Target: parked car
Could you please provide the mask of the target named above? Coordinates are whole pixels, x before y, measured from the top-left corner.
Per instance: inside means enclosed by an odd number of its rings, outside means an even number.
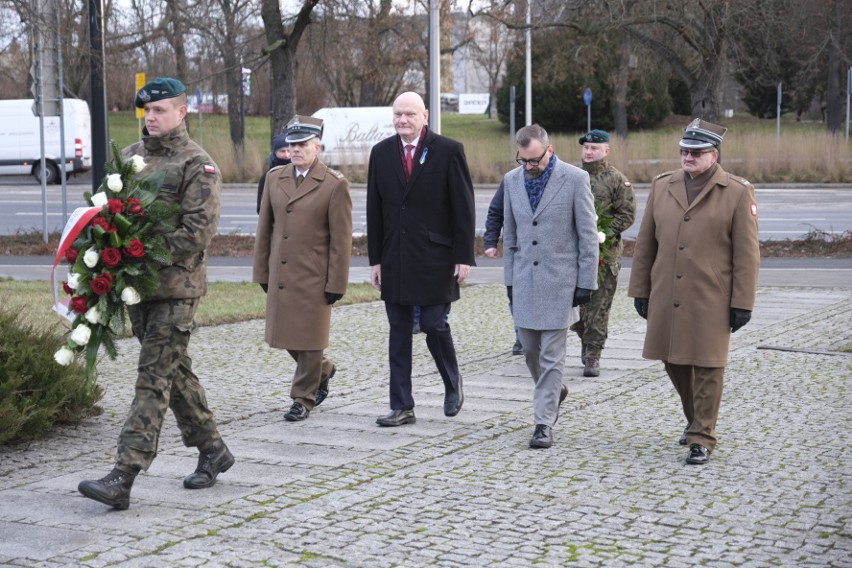
[[[16,99],[12,100],[0,100],[0,175],[22,175],[31,174],[40,182],[41,163],[40,119],[33,114],[33,99]],[[91,126],[89,108],[85,101],[65,98],[63,102],[65,157],[65,173],[71,175],[90,170],[92,165]],[[60,118],[56,116],[44,117],[44,135],[45,179],[46,184],[60,183],[60,166],[62,162],[60,135]]]

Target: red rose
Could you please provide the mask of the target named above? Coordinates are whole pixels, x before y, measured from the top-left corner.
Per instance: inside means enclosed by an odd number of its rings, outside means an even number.
[[[115,248],[110,247],[104,249],[101,253],[100,258],[103,262],[106,267],[110,268],[114,267],[121,262],[122,257],[120,251]]]
[[[68,262],[73,265],[77,258],[78,254],[78,250],[72,247],[70,247],[66,250],[65,257]]]
[[[144,213],[140,200],[136,198],[128,198],[126,204],[127,212],[131,214],[138,214],[140,215]]]
[[[73,295],[73,291],[68,285],[66,281],[63,281],[62,285],[63,287],[64,292],[69,295]]]
[[[124,212],[124,204],[121,200],[117,199],[110,199],[107,201],[109,213],[113,215]]]
[[[94,227],[100,227],[106,231],[110,226],[108,222],[105,218],[99,215],[92,219],[91,225]]]
[[[71,298],[70,306],[72,311],[78,314],[84,314],[88,309],[88,302],[85,296],[75,296]]]
[[[90,287],[95,294],[101,296],[109,292],[112,287],[113,277],[107,272],[101,274],[90,282]]]
[[[133,239],[128,245],[125,250],[125,254],[130,257],[136,258],[140,258],[144,256],[145,252],[143,243],[137,239]]]

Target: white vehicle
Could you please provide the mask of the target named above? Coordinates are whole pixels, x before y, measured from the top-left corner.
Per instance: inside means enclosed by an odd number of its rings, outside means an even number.
[[[22,175],[31,174],[40,182],[41,156],[39,117],[34,115],[32,109],[34,101],[30,99],[0,100],[0,175]],[[65,98],[63,102],[65,137],[65,172],[69,175],[90,170],[92,165],[91,127],[89,109],[85,101]],[[60,151],[60,119],[57,115],[44,118],[45,183],[61,183],[60,168],[62,155]]]
[[[315,112],[312,116],[323,119],[322,154],[322,161],[332,167],[338,168],[347,166],[368,164],[371,147],[381,140],[395,134],[392,107],[336,107],[334,108],[323,108]]]

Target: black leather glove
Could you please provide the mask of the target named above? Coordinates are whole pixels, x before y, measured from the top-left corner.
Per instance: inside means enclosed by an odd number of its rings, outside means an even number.
[[[583,288],[575,288],[572,306],[576,307],[577,306],[588,303],[591,299],[592,290]]]
[[[646,298],[634,298],[634,306],[638,315],[644,319],[647,319],[648,312],[648,308],[649,300]]]
[[[513,287],[511,286],[507,286],[506,289],[507,296],[510,303],[513,301]]]
[[[261,283],[259,284],[262,289],[264,293],[268,293],[268,284],[266,283]]]
[[[343,297],[343,294],[325,292],[325,297],[328,305],[332,305]]]
[[[730,308],[730,316],[729,323],[731,328],[731,332],[734,333],[749,322],[751,317],[751,311],[734,308]]]

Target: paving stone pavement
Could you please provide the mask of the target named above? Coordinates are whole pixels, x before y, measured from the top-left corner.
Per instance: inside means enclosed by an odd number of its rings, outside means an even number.
[[[135,483],[129,511],[115,511],[81,496],[75,489],[79,480],[100,477],[111,469],[116,438],[131,397],[137,347],[132,339],[119,342],[119,359],[102,363],[103,413],[76,427],[62,428],[45,440],[0,449],[0,564],[7,566],[167,567],[214,566],[447,566],[852,566],[852,512],[850,427],[852,356],[828,353],[852,341],[852,288],[760,288],[753,320],[733,337],[719,424],[720,444],[706,467],[684,465],[685,449],[676,443],[684,423],[676,395],[659,362],[641,359],[644,326],[621,288],[616,299],[600,378],[583,379],[577,337],[570,337],[566,382],[570,388],[550,450],[532,450],[532,385],[521,357],[511,357],[512,329],[502,285],[468,286],[450,314],[467,396],[461,413],[453,419],[442,416],[443,388],[421,335],[415,337],[414,384],[417,424],[382,430],[373,421],[387,410],[386,319],[381,303],[335,308],[329,354],[338,366],[329,397],[304,423],[284,422],[293,363],[285,353],[264,346],[262,320],[201,329],[189,347],[225,439],[238,461],[210,490],[183,490],[180,479],[195,468],[197,451],[183,447],[171,413],[161,435],[159,458]]]

